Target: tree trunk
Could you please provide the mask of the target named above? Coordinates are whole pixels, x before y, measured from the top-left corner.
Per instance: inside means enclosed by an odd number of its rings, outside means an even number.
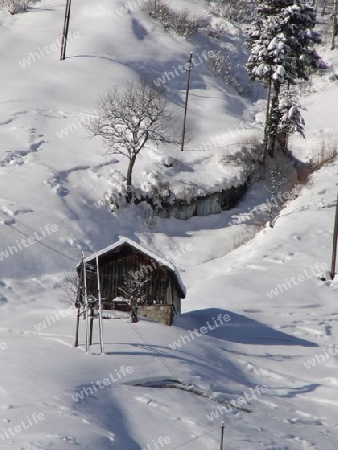
[[[280,82],[276,81],[274,84],[274,92],[271,103],[271,107],[269,117],[269,122],[268,131],[269,135],[268,154],[272,157],[274,157],[275,149],[277,141],[278,121],[279,123],[278,116],[278,104],[281,86]]]
[[[129,159],[129,161],[127,173],[127,190],[126,197],[127,203],[131,203],[132,199],[132,173],[133,169],[136,159],[136,155],[135,155]]]
[[[277,138],[278,143],[280,146],[281,150],[285,153],[287,152],[288,144],[288,137],[289,137],[286,131],[281,131],[283,132],[278,133]]]
[[[132,306],[131,309],[131,323],[136,323],[138,322],[137,311],[137,306]]]
[[[262,163],[264,166],[266,160],[268,144],[268,136],[269,120],[270,114],[269,116],[270,108],[271,95],[272,85],[272,70],[271,68],[268,90],[267,104],[266,113],[266,117],[264,133],[263,150],[263,158]]]
[[[273,228],[273,207],[271,203],[269,211],[269,224],[270,228]]]
[[[324,0],[323,3],[323,7],[321,13],[322,16],[324,16],[326,12],[327,0]]]

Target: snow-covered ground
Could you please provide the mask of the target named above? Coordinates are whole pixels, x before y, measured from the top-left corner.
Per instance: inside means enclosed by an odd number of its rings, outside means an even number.
[[[265,200],[259,189],[252,190],[235,209],[221,214],[186,221],[158,219],[149,226],[141,207],[134,206],[113,215],[101,202],[119,173],[124,174],[126,162],[115,156],[106,156],[100,140],[88,140],[83,123],[95,112],[98,97],[109,88],[146,71],[155,79],[186,60],[190,51],[201,54],[204,44],[203,35],[192,41],[166,33],[138,7],[121,16],[117,11],[125,3],[105,0],[72,2],[71,35],[65,62],[59,62],[59,42],[65,4],[52,0],[37,4],[28,13],[12,16],[0,11],[0,52],[2,61],[0,76],[0,253],[0,449],[33,450],[85,448],[134,450],[219,449],[221,421],[225,422],[225,449],[275,450],[336,449],[338,439],[337,284],[328,281],[337,186],[337,164],[323,168],[282,212],[273,229],[263,228],[252,241],[230,252],[246,225],[228,225],[250,211],[254,221],[261,222],[261,214],[254,207]],[[96,334],[90,356],[84,352],[84,326],[81,322],[81,346],[74,350],[75,313],[60,302],[63,279],[82,257],[111,244],[123,236],[136,240],[176,264],[187,287],[187,297],[182,304],[183,314],[171,328],[143,320],[133,326],[123,316],[104,321],[105,354],[100,357]],[[250,102],[213,76],[203,63],[193,73],[188,117],[196,133],[190,149],[229,133],[229,143],[259,127],[265,101]],[[219,148],[195,154],[174,148],[150,149],[136,163],[136,180],[166,178],[177,186],[207,185],[214,188],[235,181],[237,174],[218,165]],[[313,92],[304,97],[307,140],[292,138],[292,149],[304,161],[320,150],[321,141],[338,140],[335,109],[338,85],[327,78],[314,77]],[[183,110],[185,78],[184,74],[167,84],[179,107]],[[322,50],[323,56],[336,70],[338,51]],[[174,173],[160,164],[167,154],[178,160]],[[196,15],[203,14],[203,3],[196,0],[188,5]],[[161,387],[169,381],[182,383],[184,389]],[[228,27],[236,41],[241,35],[236,27]],[[230,410],[224,402],[232,400],[237,407]],[[40,242],[28,244],[31,236]]]

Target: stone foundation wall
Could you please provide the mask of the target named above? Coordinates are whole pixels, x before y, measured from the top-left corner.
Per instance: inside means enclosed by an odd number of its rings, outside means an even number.
[[[138,306],[138,315],[146,318],[155,322],[162,323],[169,326],[172,325],[173,319],[173,310],[171,305],[146,305],[144,306]]]

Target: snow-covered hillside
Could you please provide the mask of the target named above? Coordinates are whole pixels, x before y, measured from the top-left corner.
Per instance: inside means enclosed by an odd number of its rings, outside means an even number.
[[[134,205],[113,215],[102,200],[125,173],[126,161],[106,153],[99,139],[88,140],[85,124],[96,111],[98,97],[111,87],[136,78],[139,72],[148,73],[154,80],[186,61],[190,51],[199,56],[209,41],[202,32],[190,40],[167,33],[140,6],[122,14],[123,0],[73,1],[70,32],[66,61],[59,62],[59,48],[65,3],[53,0],[37,3],[28,12],[13,16],[0,11],[0,238],[0,449],[31,450],[87,448],[136,450],[219,449],[221,421],[225,422],[225,448],[233,450],[336,450],[338,438],[337,351],[337,284],[328,280],[337,185],[337,164],[322,168],[281,213],[274,228],[264,227],[253,240],[235,250],[248,224],[263,222],[257,206],[265,201],[265,194],[255,187],[236,208],[221,214],[184,220],[157,218],[150,224],[141,207]],[[64,279],[82,257],[114,243],[121,236],[137,241],[178,266],[188,294],[182,304],[183,314],[171,328],[143,320],[131,325],[124,316],[104,321],[105,355],[99,356],[98,343],[92,347],[90,356],[83,351],[84,327],[81,322],[80,348],[74,349],[75,313],[60,301]],[[211,150],[195,153],[188,151],[220,138],[223,146],[261,129],[265,100],[240,97],[233,88],[214,77],[205,63],[193,69],[188,118],[195,135],[184,153],[173,147],[147,149],[135,165],[136,185],[167,179],[180,191],[184,186],[215,189],[238,182],[242,173],[219,164],[220,148],[213,144]],[[335,110],[338,85],[326,75],[314,78],[312,90],[305,98],[306,139],[292,137],[292,151],[305,161],[319,151],[322,141],[333,142],[338,139]],[[182,113],[186,78],[183,73],[166,84]],[[228,24],[227,34],[236,49],[244,38],[241,28]],[[196,16],[204,14],[204,2],[180,0],[176,5],[189,8]],[[338,50],[332,51],[319,47],[324,59],[337,71]],[[172,172],[161,163],[168,155],[177,161]],[[228,408],[230,399],[236,407]]]

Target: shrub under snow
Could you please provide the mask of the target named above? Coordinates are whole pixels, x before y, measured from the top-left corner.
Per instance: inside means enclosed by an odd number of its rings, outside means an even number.
[[[234,22],[241,22],[253,19],[252,16],[254,2],[251,0],[217,0],[219,1],[210,2],[209,13],[210,13]]]
[[[235,74],[235,70],[237,66],[236,59],[234,54],[227,50],[218,50],[213,52],[209,57],[208,62],[209,67],[215,75],[221,77],[223,81],[235,88],[240,94],[243,90],[241,82]]]
[[[149,0],[148,5],[148,11],[150,16],[154,19],[158,21],[163,25],[165,29],[176,33],[183,36],[186,36],[194,34],[200,26],[200,19],[190,18],[188,10],[176,10],[171,8],[168,3],[167,3],[162,0]]]
[[[26,11],[28,7],[29,1],[30,0],[0,0],[0,7],[6,9],[9,13],[13,15],[23,11]]]

